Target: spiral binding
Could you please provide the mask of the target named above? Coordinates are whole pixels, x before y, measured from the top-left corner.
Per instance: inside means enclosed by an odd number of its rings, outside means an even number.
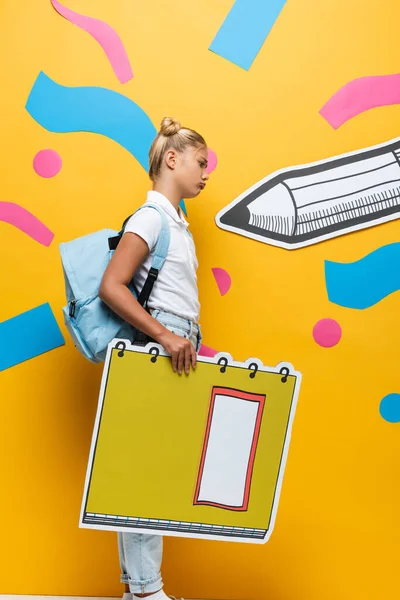
[[[225,373],[229,365],[227,357],[222,357],[216,362],[220,367],[220,372]],[[289,367],[282,367],[279,372],[280,375],[282,375],[281,380],[282,383],[287,383],[290,372]],[[247,368],[251,371],[249,375],[251,379],[255,378],[259,368],[258,363],[252,362]],[[118,357],[123,357],[126,350],[126,344],[122,341],[118,341],[114,348],[119,350]],[[158,347],[151,347],[148,353],[153,356],[150,359],[152,363],[156,363],[158,357],[160,352]]]
[[[279,372],[279,373],[284,376],[281,378],[281,382],[286,383],[288,379],[288,377],[290,373],[289,369],[286,367],[282,367]]]
[[[121,341],[118,341],[114,348],[119,350],[118,355],[118,357],[124,357],[124,354],[126,350],[126,346],[125,342]],[[158,347],[151,347],[148,352],[151,356],[152,354],[151,362],[155,363],[160,353],[160,351]]]
[[[124,356],[124,352],[126,349],[126,345],[123,341],[119,342],[115,345],[115,349],[120,349],[120,351],[118,353],[118,357],[122,357]]]
[[[228,361],[225,357],[221,357],[217,362],[218,365],[220,365],[220,372],[225,373],[229,365]],[[259,369],[258,363],[252,362],[247,368],[252,372],[249,374],[250,378],[254,379]],[[282,367],[279,372],[280,375],[282,375],[281,380],[282,384],[287,382],[290,371],[287,367]]]
[[[159,353],[159,349],[157,347],[153,347],[149,350],[149,354],[153,354],[153,350],[155,352],[151,359],[151,362],[154,363],[156,362],[160,352]]]

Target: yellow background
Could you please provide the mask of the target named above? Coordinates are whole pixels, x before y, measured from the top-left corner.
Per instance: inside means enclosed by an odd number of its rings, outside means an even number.
[[[85,510],[94,513],[211,524],[268,530],[291,408],[296,378],[290,375],[284,384],[281,375],[259,370],[254,378],[249,377],[250,371],[246,368],[230,367],[222,374],[218,365],[200,361],[194,373],[188,378],[179,378],[172,372],[169,357],[159,357],[155,366],[148,354],[127,352],[123,358],[118,357],[119,350],[113,350],[108,373],[99,431]],[[265,401],[252,474],[248,510],[240,512],[203,505],[193,506],[197,478],[205,436],[213,386],[229,388],[249,393],[264,395]],[[132,436],[132,425],[136,423],[151,423],[151,438],[145,428],[139,428]],[[136,390],[132,390],[132,375],[140,372]]]
[[[338,87],[358,76],[399,72],[398,31],[400,5],[392,0],[289,0],[248,73],[209,51],[208,47],[232,4],[232,0],[186,1],[68,0],[68,7],[110,23],[119,32],[130,58],[135,78],[121,86],[96,41],[55,13],[49,0],[1,0],[0,9],[1,91],[0,95],[1,151],[0,199],[20,203],[44,221],[57,235],[51,247],[43,247],[9,225],[1,224],[1,321],[49,300],[62,328],[61,307],[65,300],[58,243],[107,226],[115,227],[144,200],[149,184],[146,173],[127,151],[108,139],[92,134],[53,134],[40,127],[23,108],[40,69],[62,85],[96,85],[128,95],[144,109],[156,125],[169,113],[202,133],[219,156],[219,164],[202,196],[186,203],[199,257],[199,280],[205,345],[230,352],[237,361],[255,355],[268,365],[287,359],[304,375],[274,534],[265,546],[178,539],[166,540],[163,570],[167,590],[177,596],[253,600],[272,598],[290,600],[397,600],[400,582],[397,567],[400,541],[398,464],[400,447],[400,425],[386,423],[379,415],[379,400],[386,394],[400,391],[398,360],[400,317],[398,292],[363,312],[329,304],[324,283],[324,260],[353,261],[384,244],[400,240],[399,221],[290,252],[217,229],[213,216],[250,185],[279,168],[320,159],[386,141],[400,134],[400,106],[386,107],[367,112],[334,131],[317,112]],[[78,355],[68,338],[66,346],[0,373],[1,504],[0,587],[1,593],[120,595],[116,534],[78,529],[79,512],[101,371]],[[339,320],[344,334],[338,346],[327,350],[315,345],[311,334],[314,323],[325,316]],[[31,166],[34,155],[42,148],[52,148],[61,154],[64,166],[57,177],[47,180],[38,177]],[[221,298],[210,269],[224,267],[233,278],[230,292]]]

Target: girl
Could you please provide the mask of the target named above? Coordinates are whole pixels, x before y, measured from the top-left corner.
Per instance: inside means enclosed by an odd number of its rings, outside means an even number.
[[[152,256],[161,228],[161,218],[157,211],[151,208],[143,208],[129,219],[124,234],[104,274],[99,293],[101,299],[116,313],[134,327],[162,345],[171,356],[173,370],[182,376],[183,369],[187,375],[196,365],[196,353],[200,349],[201,338],[196,270],[198,265],[193,240],[187,229],[188,225],[179,206],[181,199],[196,197],[205,187],[208,176],[206,169],[208,154],[206,142],[200,134],[181,125],[171,118],[164,118],[159,132],[152,144],[149,154],[149,176],[153,183],[153,190],[148,192],[147,201],[162,208],[168,220],[171,236],[168,255],[155,283],[147,305],[148,312],[139,304],[127,287],[133,277],[138,290],[142,288],[151,266]],[[118,534],[118,545],[122,573],[121,582],[125,584],[124,600],[130,600],[149,596],[153,600],[164,600],[169,597],[164,593],[160,569],[162,556],[162,536],[125,532]]]

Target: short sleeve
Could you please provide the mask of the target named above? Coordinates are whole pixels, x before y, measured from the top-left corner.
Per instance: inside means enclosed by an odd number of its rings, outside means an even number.
[[[157,211],[151,208],[143,208],[134,214],[129,220],[125,228],[124,233],[130,232],[136,234],[144,240],[148,246],[150,252],[154,249],[161,231],[161,217]]]

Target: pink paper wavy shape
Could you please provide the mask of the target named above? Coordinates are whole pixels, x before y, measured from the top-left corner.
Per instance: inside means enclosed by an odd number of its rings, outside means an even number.
[[[375,76],[369,76],[355,79],[351,81],[338,90],[319,111],[323,118],[335,129],[339,128],[345,122],[361,113],[376,107],[396,104],[400,104],[400,74],[391,74],[393,75]]]
[[[125,83],[133,77],[132,69],[124,46],[120,38],[114,29],[106,23],[97,19],[79,14],[63,6],[56,0],[51,0],[53,6],[59,14],[69,21],[87,32],[100,44],[108,59],[117,77],[121,83]]]
[[[10,202],[0,202],[0,221],[5,222],[17,228],[28,235],[37,242],[45,246],[49,246],[54,238],[54,235],[40,220],[27,210],[18,204]]]
[[[231,286],[231,278],[229,274],[225,269],[221,268],[211,268],[220,292],[222,296],[226,294],[229,290]]]

